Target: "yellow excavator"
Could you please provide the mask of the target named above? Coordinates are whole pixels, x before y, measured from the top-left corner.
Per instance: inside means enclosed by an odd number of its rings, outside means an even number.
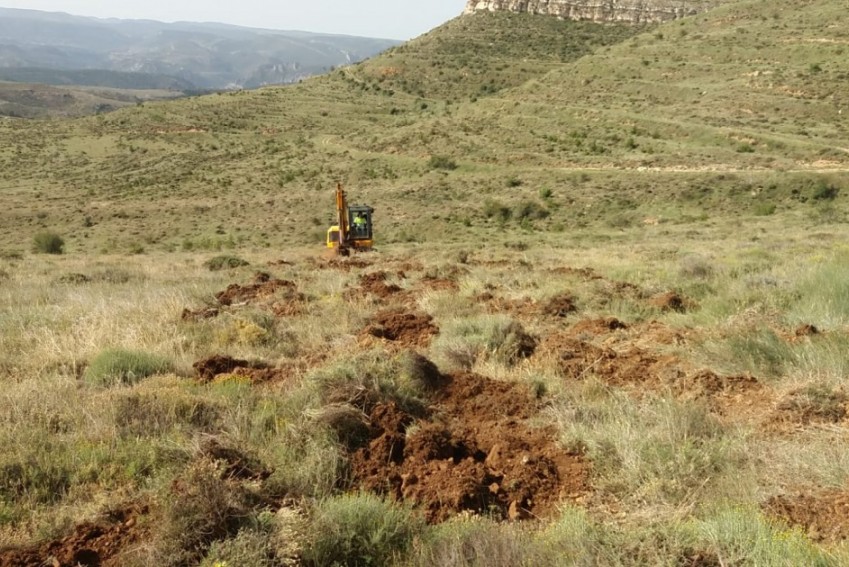
[[[363,251],[373,249],[373,235],[372,216],[374,209],[366,205],[348,205],[346,193],[339,182],[336,189],[336,210],[337,224],[330,227],[327,231],[326,243],[327,248],[334,249],[338,255],[347,256],[351,250]]]

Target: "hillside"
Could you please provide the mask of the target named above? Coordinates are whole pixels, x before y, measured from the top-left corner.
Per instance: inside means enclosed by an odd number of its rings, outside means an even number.
[[[474,14],[455,21],[377,59],[293,86],[134,107],[105,117],[53,125],[48,129],[12,123],[4,128],[3,179],[9,204],[0,237],[11,245],[24,233],[52,226],[69,233],[75,247],[120,250],[140,241],[153,248],[245,242],[278,246],[288,242],[315,242],[332,215],[329,206],[315,206],[315,191],[328,191],[340,178],[365,200],[383,203],[383,239],[460,236],[469,230],[498,231],[505,214],[533,229],[553,230],[596,223],[632,224],[646,218],[688,219],[722,212],[791,211],[811,206],[810,194],[842,182],[846,167],[841,20],[847,16],[830,1],[821,0],[802,6],[780,1],[767,11],[754,0],[724,7],[703,15],[666,24],[623,40],[638,30],[508,14]],[[543,39],[571,29],[589,42],[584,48],[568,39],[558,57],[543,57],[545,42],[465,44],[466,30],[485,29],[489,37],[507,36],[538,21]],[[442,80],[423,79],[433,60],[458,62],[440,65]],[[400,74],[389,78],[382,72],[390,63]],[[436,205],[426,221],[418,208]],[[440,85],[456,85],[459,100]],[[128,227],[123,237],[112,236],[119,225]],[[280,230],[293,222],[303,230]],[[482,74],[469,73],[473,61]],[[37,173],[50,164],[48,177]]]
[[[747,566],[849,566],[849,142],[845,93],[849,14],[836,0],[738,0],[662,24],[594,23],[503,11],[469,13],[378,57],[293,84],[163,101],[138,101],[116,111],[78,118],[34,120],[0,118],[0,478],[0,566],[312,567]],[[351,202],[374,206],[375,250],[343,257],[323,247],[337,181],[343,181]],[[22,88],[20,104],[64,101],[66,87]],[[656,5],[667,0],[615,1],[603,5]]]

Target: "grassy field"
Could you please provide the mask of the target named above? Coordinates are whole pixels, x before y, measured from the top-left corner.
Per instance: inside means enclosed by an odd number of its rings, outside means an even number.
[[[841,565],[847,563],[849,318],[845,66],[845,10],[833,1],[740,0],[694,18],[648,28],[620,28],[496,13],[460,18],[378,58],[293,86],[152,103],[80,120],[0,121],[0,405],[0,565],[203,565]],[[344,182],[352,200],[376,207],[377,251],[341,260],[322,253],[337,179]]]
[[[396,244],[347,260],[326,259],[308,247],[272,252],[242,250],[245,266],[211,272],[213,254],[161,253],[134,256],[29,256],[4,262],[0,287],[0,369],[5,383],[0,470],[2,541],[47,554],[32,544],[69,534],[118,564],[209,564],[366,563],[475,565],[542,564],[840,564],[848,559],[845,547],[846,448],[847,297],[843,224],[824,225],[817,232],[777,226],[761,218],[736,229],[731,221],[695,226],[642,226],[592,234],[568,233],[561,239],[490,242],[485,246]],[[426,482],[443,456],[397,463],[419,471],[421,489],[392,500],[393,488],[371,483],[363,462],[387,434],[378,414],[387,407],[405,408],[410,420],[403,433],[409,449],[436,426],[449,428],[454,445],[484,426],[506,454],[499,466],[491,464],[496,448],[485,449],[487,475],[481,480],[448,457],[453,476],[487,482],[529,491],[520,505],[534,515],[525,521],[500,523],[515,513],[508,502],[472,491],[456,501]],[[561,454],[582,466],[557,470],[555,487],[580,478],[583,482],[554,506],[536,504],[551,496],[509,466]],[[434,361],[445,380],[481,380],[468,413],[456,414],[427,377],[425,360]],[[79,527],[81,520],[106,527],[118,552]],[[548,447],[512,438],[521,430],[544,435]],[[290,283],[256,288],[258,270]],[[485,412],[491,395],[510,426]],[[534,461],[523,465],[541,479],[552,473]],[[509,387],[510,404],[494,395]],[[53,554],[72,553],[56,543]],[[231,358],[212,365],[212,355]]]

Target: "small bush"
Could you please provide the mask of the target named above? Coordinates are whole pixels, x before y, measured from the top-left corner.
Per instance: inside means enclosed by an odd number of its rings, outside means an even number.
[[[679,275],[684,278],[703,279],[711,278],[715,273],[715,268],[709,259],[698,256],[687,256],[681,261],[679,269]]]
[[[816,566],[839,565],[839,561],[814,543],[800,530],[791,530],[776,521],[766,518],[759,510],[742,508],[723,509],[704,521],[693,522],[692,526],[697,538],[716,551],[723,564],[752,565],[805,565]]]
[[[203,265],[211,271],[218,271],[226,269],[231,269],[250,265],[248,261],[238,257],[229,255],[220,255],[206,261]]]
[[[819,201],[830,201],[835,199],[839,193],[839,188],[834,185],[822,182],[815,186],[812,195],[812,199]]]
[[[458,167],[457,163],[452,159],[448,157],[444,156],[439,156],[434,155],[430,159],[427,166],[431,169],[454,170]]]
[[[33,245],[33,252],[59,255],[63,253],[65,244],[64,240],[57,233],[46,231],[38,233],[34,236]]]
[[[93,385],[108,386],[118,383],[133,384],[148,376],[167,372],[173,368],[169,360],[146,352],[132,351],[121,349],[107,349],[96,356],[84,373],[83,380]]]
[[[505,567],[517,565],[533,565],[556,564],[543,561],[535,549],[531,531],[523,529],[517,524],[498,523],[487,518],[461,515],[442,524],[431,527],[422,538],[422,545],[417,547],[412,564],[418,567],[437,565],[444,567]]]
[[[483,213],[487,218],[495,218],[501,222],[506,222],[511,218],[512,212],[510,208],[499,201],[492,199],[488,199],[484,202]]]
[[[219,423],[220,409],[203,398],[193,396],[178,390],[162,395],[161,391],[153,393],[132,391],[127,395],[116,400],[115,423],[121,434],[137,438],[162,435],[178,427],[211,431]]]
[[[259,530],[242,529],[234,538],[215,542],[211,546],[208,554],[202,563],[200,567],[240,566],[263,567],[272,567],[280,564],[277,560],[275,552],[269,535]]]
[[[526,333],[521,324],[507,317],[501,316],[484,316],[456,320],[448,324],[436,340],[434,345],[450,365],[466,369],[470,368],[480,358],[490,358],[505,364],[513,364],[533,354],[537,345],[537,339]]]
[[[305,565],[318,566],[338,565],[343,566],[365,566],[388,565],[396,558],[407,551],[414,537],[421,533],[424,527],[424,521],[411,510],[385,501],[371,494],[364,493],[335,497],[318,504],[311,526],[312,537],[303,553]]]
[[[165,506],[164,517],[159,529],[161,538],[158,551],[162,557],[154,564],[165,565],[185,565],[196,564],[205,554],[213,542],[226,539],[236,534],[245,527],[254,510],[254,499],[238,481],[224,477],[224,467],[222,463],[203,458],[194,462],[169,485],[168,492],[162,500]],[[231,546],[230,551],[236,551],[244,546]]]
[[[519,203],[516,207],[514,213],[515,218],[522,220],[528,219],[531,220],[538,220],[546,218],[550,215],[550,212],[542,205],[534,201],[527,200]]]

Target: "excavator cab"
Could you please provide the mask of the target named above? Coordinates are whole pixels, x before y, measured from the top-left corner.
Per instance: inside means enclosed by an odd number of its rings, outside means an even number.
[[[353,241],[372,241],[372,219],[373,207],[355,205],[349,207],[349,225],[351,228],[351,237]]]
[[[335,249],[340,255],[347,255],[350,249],[361,250],[370,250],[373,245],[373,233],[372,216],[374,209],[366,205],[354,205],[348,206],[346,195],[339,183],[336,193],[337,224],[330,227],[327,231],[326,244],[328,248]]]

